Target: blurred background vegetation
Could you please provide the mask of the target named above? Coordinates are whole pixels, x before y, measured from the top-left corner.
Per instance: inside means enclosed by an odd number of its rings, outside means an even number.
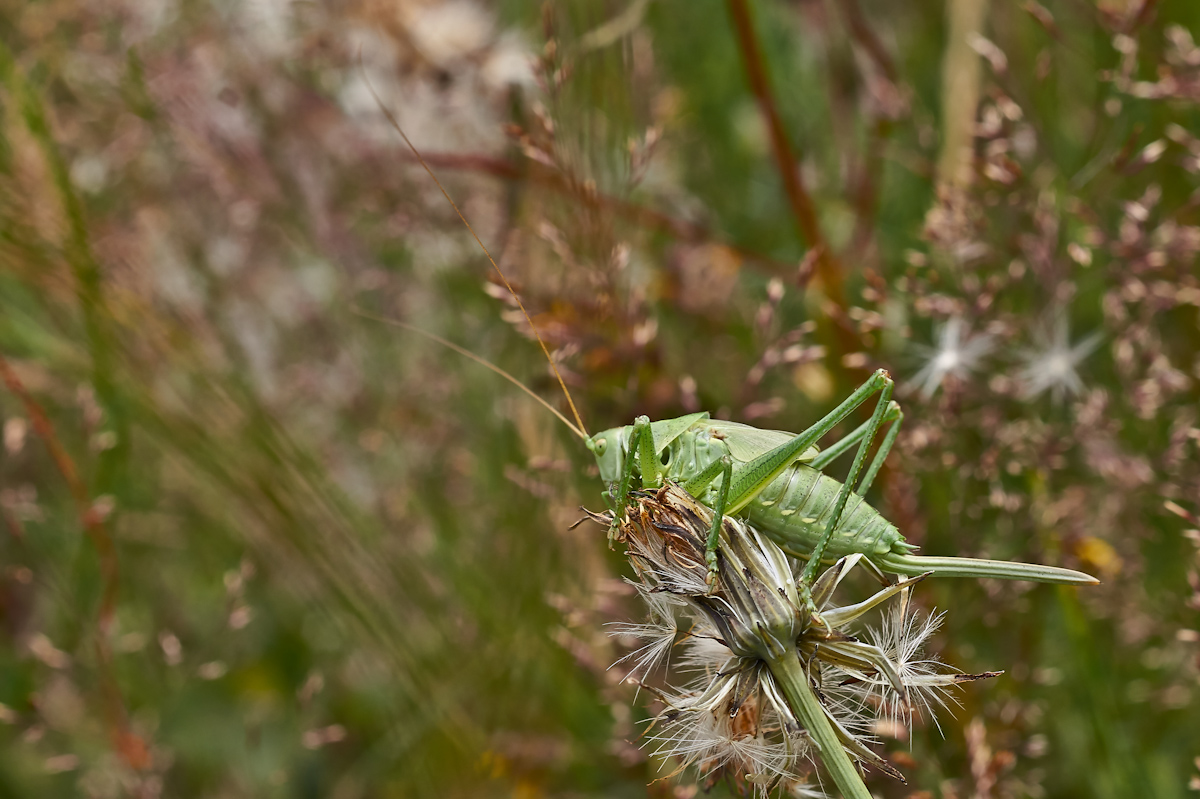
[[[883,749],[909,776],[908,787],[873,774],[869,786],[882,797],[1183,797],[1200,785],[1200,519],[1198,400],[1200,276],[1200,5],[1191,0],[918,1],[846,0],[573,0],[549,3],[469,0],[0,0],[0,796],[158,797],[689,796],[706,788],[695,774],[672,778],[638,745],[645,702],[610,664],[628,650],[603,625],[639,617],[621,560],[594,525],[568,529],[601,490],[581,443],[512,385],[433,342],[370,317],[396,318],[461,344],[563,405],[528,327],[462,224],[389,125],[373,92],[399,119],[512,279],[559,362],[589,430],[701,409],[760,426],[800,431],[881,365],[900,379],[908,421],[872,501],[927,553],[985,555],[1081,567],[1104,580],[1092,590],[946,579],[926,582],[916,601],[951,612],[937,642],[951,664],[1007,673],[960,693],[964,706]]]

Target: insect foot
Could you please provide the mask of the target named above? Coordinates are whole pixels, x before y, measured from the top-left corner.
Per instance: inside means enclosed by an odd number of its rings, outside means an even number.
[[[705,552],[705,558],[708,571],[706,578],[706,582],[709,594],[715,593],[718,587],[719,569],[720,558],[715,550],[710,550]]]
[[[919,712],[953,701],[945,692],[958,683],[996,676],[1000,671],[965,676],[922,654],[923,645],[943,618],[917,615],[908,602],[911,587],[929,575],[906,578],[854,604],[839,605],[832,598],[843,577],[864,559],[857,554],[842,559],[820,574],[807,593],[797,579],[797,565],[772,541],[744,521],[725,517],[720,529],[719,572],[711,589],[705,551],[714,511],[669,482],[659,490],[635,493],[620,534],[638,579],[634,584],[650,610],[647,624],[617,624],[613,634],[638,638],[642,645],[621,661],[631,665],[626,679],[642,685],[662,704],[644,736],[662,758],[678,761],[677,772],[694,767],[708,784],[727,778],[744,793],[764,796],[779,785],[798,795],[814,795],[815,763],[819,762],[845,798],[870,799],[859,768],[869,766],[903,782],[900,772],[873,750],[875,726],[880,720],[908,726]],[[859,625],[862,617],[882,611],[882,621],[874,628]],[[687,676],[666,673],[670,653]],[[592,516],[603,525],[610,522],[608,514]],[[825,623],[813,623],[812,605]]]

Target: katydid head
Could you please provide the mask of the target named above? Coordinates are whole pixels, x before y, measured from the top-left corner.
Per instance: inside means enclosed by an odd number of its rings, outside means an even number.
[[[634,440],[635,425],[628,425],[600,432],[586,440],[586,445],[596,458],[602,480],[609,485],[621,481],[626,458],[630,456],[638,445]],[[710,418],[706,411],[672,419],[650,422],[648,429],[655,457],[663,459],[664,467],[670,455],[663,454],[682,434],[698,422]],[[640,474],[635,454],[634,472]]]
[[[607,485],[620,481],[625,458],[629,448],[629,441],[632,431],[632,426],[624,426],[603,431],[585,440],[585,444],[595,457],[601,478]]]

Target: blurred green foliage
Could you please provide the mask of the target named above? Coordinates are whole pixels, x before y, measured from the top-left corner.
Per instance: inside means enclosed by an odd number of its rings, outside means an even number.
[[[1182,797],[1198,776],[1200,445],[1200,273],[1199,6],[1189,0],[991,4],[971,54],[981,67],[977,103],[946,96],[948,21],[944,3],[723,2],[254,2],[5,0],[0,5],[0,407],[0,796],[278,796],[689,795],[697,775],[670,779],[638,744],[644,702],[609,664],[625,652],[603,627],[640,612],[598,527],[567,528],[601,491],[581,445],[513,386],[430,341],[371,318],[397,318],[458,342],[560,403],[542,355],[473,240],[382,115],[373,93],[395,113],[520,290],[592,430],[697,409],[764,426],[801,430],[879,365],[906,381],[906,428],[871,500],[925,550],[1058,563],[1099,573],[1105,584],[1092,590],[946,580],[926,584],[917,601],[951,611],[940,642],[947,661],[968,671],[1006,669],[1006,677],[962,692],[963,707],[884,749],[910,776],[908,787],[872,775],[878,796]],[[819,241],[794,215],[763,111],[746,77],[761,69],[819,223]],[[939,353],[921,350],[957,319],[990,344],[989,355],[922,388],[912,378]],[[1054,319],[1068,323],[1070,344],[1098,331],[1100,347],[1073,365],[1083,390],[1030,394],[1055,345]],[[937,174],[941,142],[954,123],[973,134],[961,181]],[[751,8],[759,56],[748,56],[730,21],[734,9]]]

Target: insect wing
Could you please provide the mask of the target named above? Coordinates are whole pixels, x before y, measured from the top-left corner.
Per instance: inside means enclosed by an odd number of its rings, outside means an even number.
[[[669,445],[683,433],[698,422],[708,418],[709,414],[705,412],[699,412],[672,419],[659,421],[652,423],[651,427],[654,443],[654,453],[659,456]]]
[[[710,427],[718,437],[723,439],[734,459],[741,462],[747,462],[786,443],[796,437],[795,434],[783,431],[761,429],[735,422],[714,420],[709,422]],[[819,453],[819,447],[813,446],[808,449],[797,458],[795,462],[809,462]]]

